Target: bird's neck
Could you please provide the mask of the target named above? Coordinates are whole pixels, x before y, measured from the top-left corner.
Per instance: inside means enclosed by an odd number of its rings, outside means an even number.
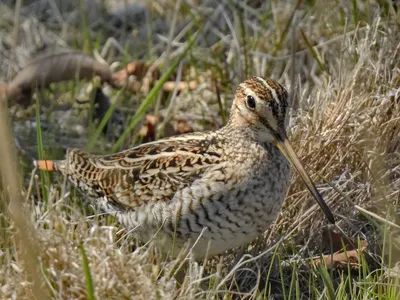
[[[282,155],[273,143],[269,142],[263,142],[258,140],[255,135],[254,130],[251,126],[241,126],[230,121],[218,131],[222,134],[222,135],[229,140],[229,143],[238,144],[257,145],[263,148],[272,154],[277,154],[278,157]]]
[[[249,126],[246,126],[238,124],[231,120],[229,120],[229,121],[225,126],[220,129],[220,132],[224,135],[228,137],[233,136],[239,136],[246,140],[248,139],[251,141],[256,142],[253,131],[252,130]]]

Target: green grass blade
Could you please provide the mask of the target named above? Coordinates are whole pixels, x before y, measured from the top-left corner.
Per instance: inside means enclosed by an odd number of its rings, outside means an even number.
[[[93,148],[95,144],[102,132],[104,128],[107,124],[111,117],[116,107],[116,105],[120,96],[124,91],[122,90],[120,91],[119,91],[116,97],[116,100],[112,103],[111,104],[95,131],[91,136],[86,147],[86,151],[90,152]]]
[[[36,102],[36,131],[37,141],[38,153],[38,157],[40,160],[44,159],[43,151],[42,136],[41,128],[40,111],[40,103],[38,99]]]
[[[296,12],[299,10],[302,3],[302,0],[298,0],[295,6],[292,11],[290,16],[283,31],[280,36],[279,40],[275,46],[274,53],[275,55],[281,48],[282,50],[283,43],[287,36],[290,28],[292,25]]]
[[[332,300],[336,299],[333,285],[331,278],[326,266],[322,265],[320,268],[320,272],[319,272],[322,278],[327,291],[328,297],[328,299]]]
[[[118,151],[124,142],[130,134],[134,128],[138,125],[146,111],[148,107],[156,101],[158,92],[162,89],[163,85],[171,76],[178,66],[181,61],[186,55],[195,43],[197,35],[191,41],[183,53],[179,58],[175,60],[169,69],[163,75],[157,82],[146,97],[141,105],[138,109],[125,130],[117,141],[112,148],[112,152]]]
[[[94,289],[93,282],[90,270],[88,259],[85,251],[83,245],[82,241],[79,246],[81,252],[82,258],[83,269],[84,271],[86,283],[86,289],[87,291],[88,299],[93,300],[97,299],[96,298],[94,293]]]
[[[41,160],[46,159],[44,158],[43,143],[42,134],[41,130],[40,109],[40,103],[39,98],[37,98],[36,103],[36,129],[37,145],[38,159]],[[40,180],[42,183],[41,190],[42,188],[42,197],[44,202],[45,208],[46,209],[48,200],[46,187],[48,187],[50,183],[49,176],[48,172],[43,172],[45,171],[40,170],[39,177],[40,175]]]
[[[289,299],[288,297],[286,288],[285,283],[285,275],[282,266],[281,258],[279,252],[277,255],[278,266],[280,278],[282,291],[282,295],[283,299]]]
[[[321,71],[326,72],[328,72],[324,64],[321,60],[318,54],[314,48],[309,41],[303,30],[300,29],[300,32],[304,41],[312,56],[316,61]]]
[[[83,0],[80,0],[79,4],[80,6],[80,13],[82,28],[84,36],[84,43],[83,47],[84,51],[88,53],[92,53],[93,52],[93,48],[92,44],[91,37],[89,30],[88,21],[88,17],[87,10],[85,4]]]
[[[353,16],[354,26],[357,27],[359,22],[359,16],[358,11],[357,0],[353,0],[352,2],[353,6]]]

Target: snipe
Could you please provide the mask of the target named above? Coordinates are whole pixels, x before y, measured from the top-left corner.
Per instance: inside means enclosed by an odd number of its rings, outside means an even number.
[[[135,228],[134,232],[144,242],[154,237],[159,247],[164,251],[178,253],[186,244],[197,240],[192,252],[198,259],[207,255],[214,255],[249,242],[264,232],[276,218],[281,207],[289,181],[290,173],[290,163],[298,172],[330,222],[334,223],[334,217],[296,156],[288,140],[285,129],[287,122],[287,91],[280,83],[268,78],[252,77],[240,84],[237,89],[228,124],[217,131],[195,133],[166,138],[111,155],[102,156],[92,155],[76,149],[69,150],[65,160],[55,161],[37,161],[36,163],[41,169],[58,171],[66,175],[71,182],[106,211],[116,215],[122,224],[130,229]]]

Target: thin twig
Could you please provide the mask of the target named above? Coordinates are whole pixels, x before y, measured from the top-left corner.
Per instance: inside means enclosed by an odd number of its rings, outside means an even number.
[[[354,208],[361,212],[366,214],[388,225],[394,227],[398,229],[400,229],[400,226],[378,215],[363,208],[357,205],[355,205]]]

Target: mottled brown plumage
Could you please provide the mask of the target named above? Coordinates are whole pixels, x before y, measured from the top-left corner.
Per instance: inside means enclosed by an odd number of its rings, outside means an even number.
[[[204,132],[188,134],[164,139],[139,146],[113,155],[95,156],[76,149],[69,150],[66,159],[61,161],[37,161],[38,166],[43,169],[54,169],[64,174],[85,194],[99,204],[105,211],[116,214],[121,223],[130,229],[145,242],[153,237],[161,249],[176,255],[186,245],[198,241],[192,249],[194,255],[199,258],[208,255],[213,255],[249,242],[266,230],[276,218],[282,204],[289,180],[289,161],[295,167],[331,222],[335,222],[333,216],[296,157],[286,137],[285,128],[287,121],[287,92],[283,86],[269,78],[253,77],[241,83],[237,89],[228,125],[214,132]]]

